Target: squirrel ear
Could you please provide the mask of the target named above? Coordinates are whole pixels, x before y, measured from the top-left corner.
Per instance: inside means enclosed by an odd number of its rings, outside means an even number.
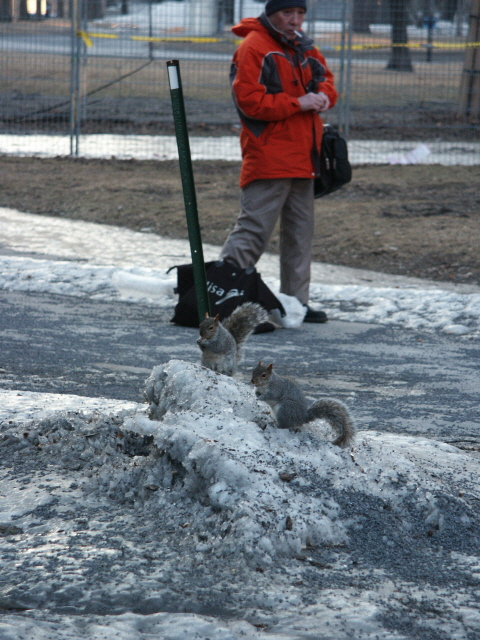
[[[261,360],[258,362],[258,366],[261,366],[262,365],[262,361]]]
[[[218,313],[215,317],[215,323],[218,324],[219,322],[219,315]]]
[[[273,367],[273,363],[271,363],[267,366],[267,370],[270,372],[272,371]]]
[[[205,312],[205,317],[204,315],[205,319],[209,317],[209,313],[207,312]]]

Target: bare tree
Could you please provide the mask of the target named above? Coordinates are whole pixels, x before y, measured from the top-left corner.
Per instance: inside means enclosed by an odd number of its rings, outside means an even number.
[[[352,28],[355,33],[370,33],[370,25],[374,20],[376,11],[375,8],[374,0],[353,0],[352,21]]]
[[[407,32],[408,18],[408,0],[390,0],[390,13],[392,29],[392,44],[390,60],[387,65],[387,69],[391,69],[397,71],[404,71],[413,72],[413,68],[411,60],[410,51],[408,47],[408,36]]]
[[[478,123],[480,119],[480,46],[468,46],[465,51],[463,71],[460,86],[460,99],[458,111],[458,117],[464,118],[473,123]],[[480,0],[472,0],[471,5],[469,19],[469,27],[467,43],[478,43],[480,40]]]

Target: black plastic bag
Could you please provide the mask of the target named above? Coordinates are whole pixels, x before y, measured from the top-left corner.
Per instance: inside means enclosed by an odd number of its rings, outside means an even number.
[[[352,169],[348,157],[348,149],[346,141],[335,131],[331,125],[325,123],[322,141],[320,156],[320,176],[314,179],[314,197],[319,198],[335,191],[352,180]]]
[[[254,267],[243,269],[225,261],[221,260],[205,263],[210,309],[213,316],[219,315],[220,320],[228,317],[235,308],[245,302],[257,302],[269,312],[274,309],[279,309],[282,316],[286,313],[281,303],[262,280],[259,274]],[[182,326],[198,327],[201,320],[198,315],[198,311],[193,272],[193,268],[191,264],[176,266],[177,272],[177,287],[174,291],[179,294],[179,301],[175,307],[174,316],[170,321]]]

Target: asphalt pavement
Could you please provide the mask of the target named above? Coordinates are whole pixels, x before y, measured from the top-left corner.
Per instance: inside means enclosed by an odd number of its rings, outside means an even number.
[[[311,398],[327,394],[343,400],[350,408],[360,428],[424,436],[461,445],[471,450],[480,444],[480,389],[479,378],[480,346],[477,340],[461,339],[457,336],[370,324],[330,321],[324,325],[304,324],[300,329],[282,330],[252,336],[247,343],[239,377],[248,383],[251,370],[259,359],[274,363],[277,373],[295,378]],[[4,290],[0,292],[0,388],[141,401],[144,382],[153,367],[174,358],[199,363],[196,330],[173,325],[170,321],[171,311],[149,305],[129,302],[111,302],[46,294]]]

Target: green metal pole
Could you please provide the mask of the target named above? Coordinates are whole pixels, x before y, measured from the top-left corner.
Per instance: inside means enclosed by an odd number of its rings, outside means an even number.
[[[177,59],[166,62],[169,78],[172,106],[174,118],[179,159],[185,206],[191,253],[195,288],[196,292],[199,322],[207,312],[210,316],[210,310],[204,261],[193,174],[183,95],[180,72],[180,64]]]

